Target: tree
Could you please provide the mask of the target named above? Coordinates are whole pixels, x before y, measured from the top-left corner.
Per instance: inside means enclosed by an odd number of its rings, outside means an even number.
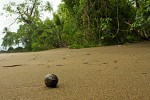
[[[114,0],[71,0],[73,1],[67,0],[63,0],[66,6],[65,6],[68,10],[71,17],[73,18],[74,22],[73,24],[76,31],[77,41],[81,40],[82,41],[78,44],[84,45],[82,44],[94,44],[101,45],[115,44],[119,44],[125,42],[129,33],[131,25],[133,22],[135,15],[135,10],[131,2],[127,0],[120,0],[122,1]]]
[[[17,45],[18,44],[19,46],[19,40],[17,39],[18,37],[17,38],[18,35],[14,32],[10,32],[8,28],[5,27],[3,31],[3,33],[5,33],[6,34],[3,39],[2,46],[5,48],[9,47],[13,45]]]
[[[35,34],[41,35],[42,34],[38,34],[41,32],[37,32],[39,27],[43,22],[42,22],[41,17],[42,11],[48,11],[46,10],[51,11],[52,9],[51,5],[48,1],[46,4],[47,5],[43,5],[41,0],[25,0],[23,3],[17,4],[15,2],[11,2],[8,4],[4,6],[4,10],[10,15],[13,14],[18,15],[18,16],[15,21],[14,23],[17,22],[17,23],[21,23],[21,24],[17,32],[18,37],[17,37],[19,41],[23,44],[26,49],[31,50],[32,50],[32,44],[34,44],[33,42],[34,38],[38,38],[33,36],[35,36]],[[6,40],[2,41],[7,44]],[[15,43],[11,43],[12,45]]]
[[[139,4],[139,8],[137,10],[136,14],[135,21],[132,25],[132,30],[134,30],[138,36],[139,35],[142,39],[149,39],[150,37],[150,27],[149,29],[150,25],[150,1],[145,1],[147,0],[144,1]]]
[[[140,0],[82,0],[61,0],[63,1],[59,6],[58,11],[53,13],[53,19],[51,20],[48,18],[44,20],[41,20],[41,16],[43,11],[47,11],[52,12],[52,8],[50,3],[48,2],[44,6],[40,0],[26,0],[24,3],[18,4],[12,2],[3,8],[10,14],[18,14],[16,21],[21,24],[17,32],[12,32],[8,31],[4,32],[8,34],[4,37],[3,46],[13,46],[11,45],[22,43],[27,50],[35,50],[33,51],[42,50],[46,50],[52,48],[60,47],[65,46],[71,46],[72,48],[76,48],[93,46],[106,45],[117,44],[121,44],[126,42],[130,42],[139,40],[139,38],[150,38],[150,30],[149,28],[150,18],[149,14],[150,10],[150,2],[145,0],[144,1]]]

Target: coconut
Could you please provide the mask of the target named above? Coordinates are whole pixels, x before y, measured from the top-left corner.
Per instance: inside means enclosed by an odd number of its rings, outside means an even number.
[[[47,74],[44,79],[45,84],[47,87],[51,87],[55,88],[57,85],[58,81],[58,77],[54,74]]]

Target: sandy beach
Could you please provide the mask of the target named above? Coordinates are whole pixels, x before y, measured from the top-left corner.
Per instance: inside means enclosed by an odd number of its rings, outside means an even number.
[[[21,53],[10,53],[0,54],[0,100],[150,100],[150,42],[143,42],[139,43],[120,45],[100,47],[89,48],[79,49],[67,49],[69,48],[54,49],[46,51],[37,52]],[[44,76],[49,73],[53,73],[58,76],[59,80],[57,88],[47,88],[44,83]]]

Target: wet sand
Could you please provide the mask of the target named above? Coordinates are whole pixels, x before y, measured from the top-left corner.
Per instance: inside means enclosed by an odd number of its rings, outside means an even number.
[[[79,49],[70,49],[66,48],[56,49],[46,51],[38,52],[22,53],[18,53],[0,54],[0,100],[150,100],[150,42],[144,42],[140,43],[121,45],[89,48]],[[57,88],[49,88],[45,87],[44,80],[44,76],[49,73],[53,73],[57,75],[59,79],[59,82]]]

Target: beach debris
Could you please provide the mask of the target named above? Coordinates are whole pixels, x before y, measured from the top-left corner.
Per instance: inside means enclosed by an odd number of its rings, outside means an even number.
[[[114,63],[117,63],[117,61],[114,61]]]
[[[101,63],[104,64],[109,64],[107,63]]]
[[[143,74],[148,74],[146,73],[142,72],[144,73],[140,73]]]
[[[55,65],[58,66],[64,66],[62,65]]]
[[[85,55],[91,55],[89,53]]]
[[[55,88],[57,85],[58,81],[58,77],[54,74],[47,74],[44,79],[45,84],[48,88],[49,87]]]
[[[51,66],[46,66],[49,68]]]
[[[82,63],[85,64],[90,64],[88,62],[84,62],[86,63]]]
[[[20,65],[7,65],[5,66],[2,67],[11,67],[22,66]]]

